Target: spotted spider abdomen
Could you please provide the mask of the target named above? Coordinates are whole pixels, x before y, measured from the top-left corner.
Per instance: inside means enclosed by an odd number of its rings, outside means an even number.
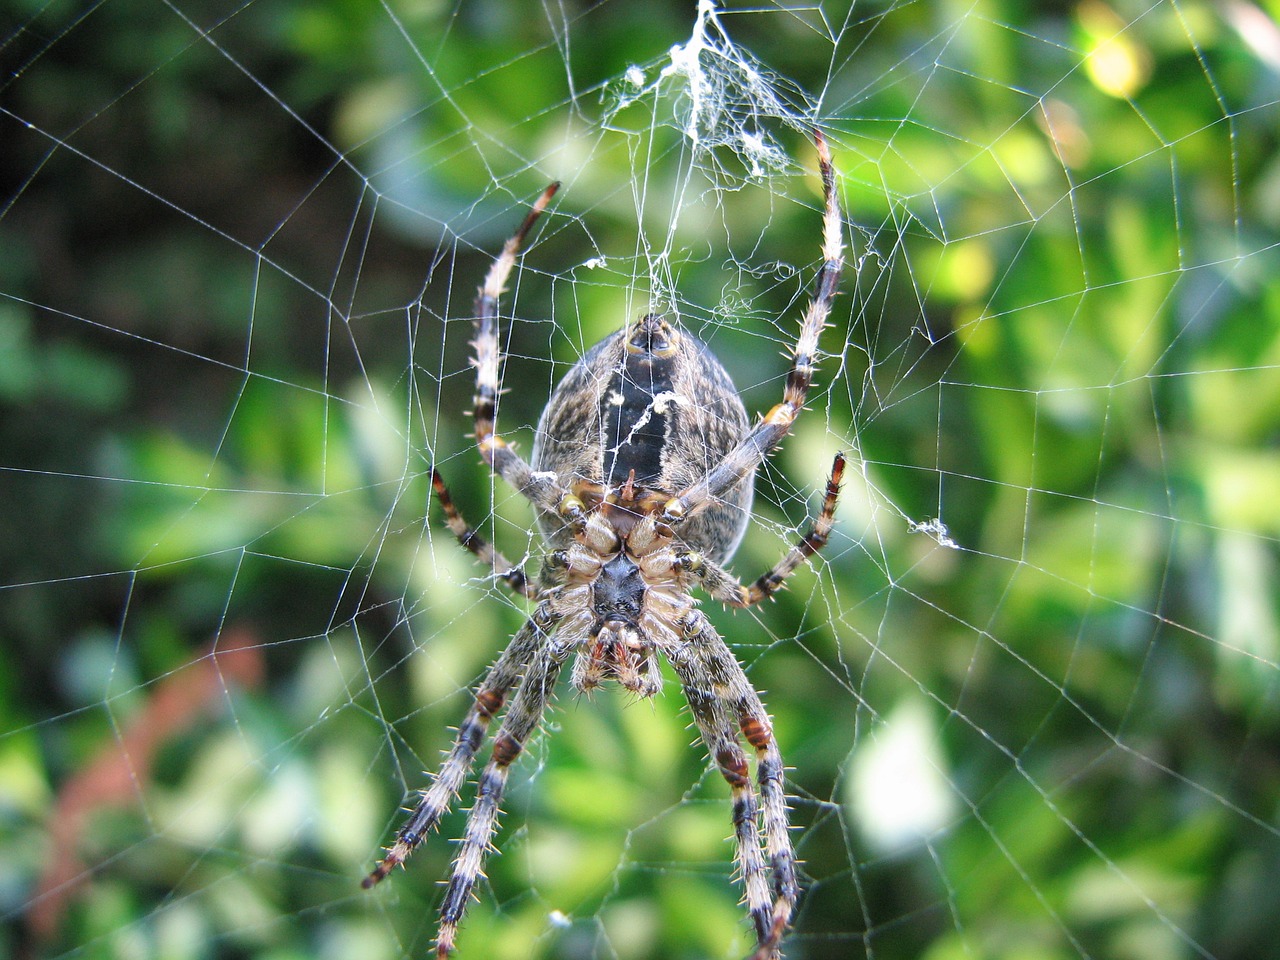
[[[722,460],[748,432],[748,416],[728,373],[704,343],[658,315],[649,314],[592,347],[558,384],[540,419],[532,458],[534,470],[554,472],[565,490],[595,485],[601,498],[622,488],[631,479],[637,501],[655,493],[670,497],[702,477]],[[752,472],[714,504],[682,524],[679,535],[685,543],[719,563],[727,560],[739,543],[748,523],[755,477]],[[538,517],[545,536],[555,543],[566,528],[556,518]]]

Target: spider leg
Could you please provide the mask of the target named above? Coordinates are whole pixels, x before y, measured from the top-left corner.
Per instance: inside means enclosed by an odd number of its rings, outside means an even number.
[[[732,796],[732,814],[740,875],[745,889],[745,898],[758,941],[765,940],[772,926],[772,905],[765,873],[759,824],[758,798],[749,776],[747,758],[740,744],[736,727],[729,715],[725,704],[713,688],[715,681],[709,682],[708,665],[695,649],[689,649],[686,656],[674,655],[669,658],[680,680],[702,739],[721,774],[729,784]]]
[[[559,183],[551,183],[538,198],[516,234],[506,241],[502,252],[490,269],[476,299],[477,334],[472,343],[475,354],[472,363],[477,372],[476,388],[473,400],[476,444],[482,456],[491,469],[539,509],[545,512],[554,512],[567,493],[553,475],[537,472],[494,432],[502,351],[498,340],[498,302],[525,238],[559,187]]]
[[[528,738],[541,721],[568,650],[563,644],[553,647],[545,646],[530,659],[513,700],[493,741],[492,755],[480,778],[475,802],[468,815],[465,834],[456,857],[442,905],[436,952],[438,960],[443,960],[453,951],[457,927],[464,913],[477,878],[481,875],[484,857],[496,832],[499,808],[511,764],[521,753]]]
[[[827,484],[822,510],[808,531],[775,566],[761,576],[749,587],[743,586],[733,575],[720,565],[699,556],[694,570],[704,588],[719,602],[735,607],[748,607],[773,596],[796,569],[825,546],[832,528],[845,462],[844,454],[836,453]]]
[[[554,623],[543,605],[520,629],[481,682],[472,704],[458,730],[453,746],[429,788],[423,791],[419,802],[378,865],[363,881],[364,888],[370,888],[386,877],[395,866],[402,864],[450,807],[469,771],[492,718],[502,707],[509,691],[517,682],[537,649],[547,642],[547,632]]]
[[[771,901],[759,852],[759,831],[750,787],[735,782],[746,766],[736,767],[733,753],[715,757],[734,792],[734,815],[749,910],[757,931],[758,947],[750,960],[775,960],[798,894],[795,855],[789,836],[783,765],[765,708],[738,661],[703,613],[694,611],[686,623],[685,642],[668,653],[668,658],[684,686],[697,719],[701,708],[713,727],[717,718],[721,724],[713,733],[717,744],[738,743],[734,735],[723,731],[735,722],[757,753],[757,776],[764,827],[764,850],[773,888]]]
[[[474,528],[470,527],[457,509],[447,487],[438,472],[433,467],[431,477],[433,488],[449,529],[461,545],[473,554],[514,592],[529,599],[535,599],[538,591],[520,566],[512,563]]]
[[[812,382],[820,334],[832,309],[843,264],[843,247],[840,210],[836,194],[835,177],[828,146],[820,131],[814,131],[824,192],[823,243],[823,262],[793,350],[793,363],[784,388],[783,402],[777,405],[714,467],[700,479],[684,489],[663,506],[663,520],[675,524],[705,508],[736,486],[755,470],[788,433],[803,407]]]

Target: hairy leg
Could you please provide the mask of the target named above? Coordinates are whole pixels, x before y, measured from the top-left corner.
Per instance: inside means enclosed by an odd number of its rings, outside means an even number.
[[[441,908],[441,917],[437,941],[437,958],[443,960],[453,951],[457,928],[483,865],[483,860],[497,828],[497,819],[510,765],[521,753],[528,738],[541,721],[566,655],[565,649],[543,646],[531,659],[501,726],[494,738],[491,758],[480,778],[475,802],[468,816],[465,835],[461,842]]]
[[[758,798],[749,776],[747,757],[740,743],[737,725],[716,689],[717,682],[699,644],[690,644],[671,654],[669,659],[681,682],[695,722],[713,761],[730,786],[732,798],[732,816],[739,869],[744,887],[746,904],[759,942],[764,941],[773,926],[773,902],[769,892],[760,834]]]
[[[689,568],[699,577],[701,584],[715,600],[733,607],[748,607],[773,596],[784,584],[787,578],[804,562],[821,550],[827,543],[833,524],[845,463],[844,454],[837,453],[827,482],[823,505],[820,514],[808,531],[773,568],[761,576],[749,587],[744,586],[726,568],[700,557]]]
[[[498,336],[498,303],[525,237],[544,210],[560,185],[554,182],[544,190],[518,230],[506,243],[501,254],[490,269],[476,299],[477,334],[472,344],[475,353],[472,363],[477,372],[476,389],[473,400],[476,444],[482,456],[493,470],[542,512],[554,512],[566,493],[554,477],[533,471],[532,467],[494,432],[502,353]]]
[[[432,469],[431,480],[436,498],[445,517],[446,524],[460,544],[473,554],[514,592],[529,599],[536,599],[537,587],[531,583],[521,567],[512,563],[474,528],[470,527],[455,506],[447,487],[437,471]]]
[[[465,779],[493,716],[501,710],[509,691],[516,683],[537,650],[548,645],[548,632],[554,623],[548,618],[546,606],[540,608],[520,629],[481,682],[471,706],[458,730],[453,746],[430,786],[422,792],[419,802],[379,864],[365,879],[362,884],[367,890],[386,877],[395,866],[402,864],[449,808]]]
[[[819,337],[833,306],[843,262],[841,216],[836,194],[834,173],[828,147],[822,133],[814,131],[824,189],[823,262],[795,344],[793,364],[786,381],[782,403],[776,405],[746,437],[701,479],[692,484],[664,505],[662,518],[669,523],[677,523],[710,505],[752,473],[787,434],[802,409],[812,382]]]
[[[757,929],[758,947],[751,960],[777,960],[780,942],[799,894],[794,851],[790,841],[782,761],[766,711],[740,664],[704,614],[694,611],[686,622],[685,642],[667,655],[683,683],[705,688],[722,703],[729,722],[736,722],[745,738],[756,750],[758,780],[764,829],[764,852],[773,887],[772,898],[751,902],[751,878],[747,878],[750,909]]]

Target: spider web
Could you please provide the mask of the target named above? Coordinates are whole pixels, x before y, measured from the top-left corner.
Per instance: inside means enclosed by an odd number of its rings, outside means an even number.
[[[98,2],[6,8],[0,87],[0,483],[4,584],[0,597],[0,891],[8,956],[427,956],[462,809],[376,892],[358,888],[466,709],[469,690],[527,613],[444,530],[428,479],[438,467],[464,515],[514,559],[537,564],[528,504],[483,470],[469,438],[471,299],[493,256],[548,181],[565,182],[520,259],[503,306],[506,364],[498,430],[525,451],[550,388],[594,342],[650,309],[677,317],[721,357],[754,414],[776,404],[820,250],[821,202],[811,131],[825,133],[838,166],[848,263],[807,412],[758,478],[756,520],[731,566],[746,581],[769,567],[815,515],[833,453],[851,454],[833,541],[772,605],[735,615],[706,606],[776,717],[805,887],[787,958],[1273,957],[1280,847],[1277,584],[1280,265],[1280,36],[1269,5],[1176,2],[590,5]],[[612,688],[588,700],[562,692],[514,773],[496,848],[459,940],[461,957],[742,957],[751,947],[732,867],[728,791],[693,737],[671,678],[667,695],[636,704]]]

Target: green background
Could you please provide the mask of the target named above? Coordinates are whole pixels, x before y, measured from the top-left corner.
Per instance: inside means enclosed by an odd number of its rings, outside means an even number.
[[[471,298],[494,253],[548,179],[566,182],[513,281],[501,431],[524,446],[551,386],[588,345],[657,302],[710,342],[756,412],[777,402],[795,321],[819,258],[819,196],[809,124],[827,131],[840,173],[849,263],[809,411],[759,479],[759,521],[733,562],[744,580],[769,567],[812,516],[834,450],[854,454],[837,530],[823,560],[761,611],[712,614],[777,718],[807,889],[785,955],[800,958],[1273,957],[1280,892],[1277,538],[1280,534],[1279,34],[1272,4],[947,2],[728,8],[695,148],[686,78],[660,74],[694,27],[689,5],[314,2],[33,4],[4,0],[0,98],[0,861],[1,953],[37,957],[426,957],[460,812],[392,879],[370,894],[358,885],[466,708],[468,689],[525,616],[449,537],[428,497],[429,467],[440,467],[461,509],[514,558],[537,557],[527,505],[485,473],[469,442]],[[566,689],[514,775],[495,857],[459,940],[462,957],[742,957],[751,946],[732,875],[728,789],[706,766],[676,692],[637,704],[610,688],[587,701]],[[858,805],[895,789],[933,809],[926,836],[895,844]],[[774,154],[746,153],[741,133],[764,134]]]

